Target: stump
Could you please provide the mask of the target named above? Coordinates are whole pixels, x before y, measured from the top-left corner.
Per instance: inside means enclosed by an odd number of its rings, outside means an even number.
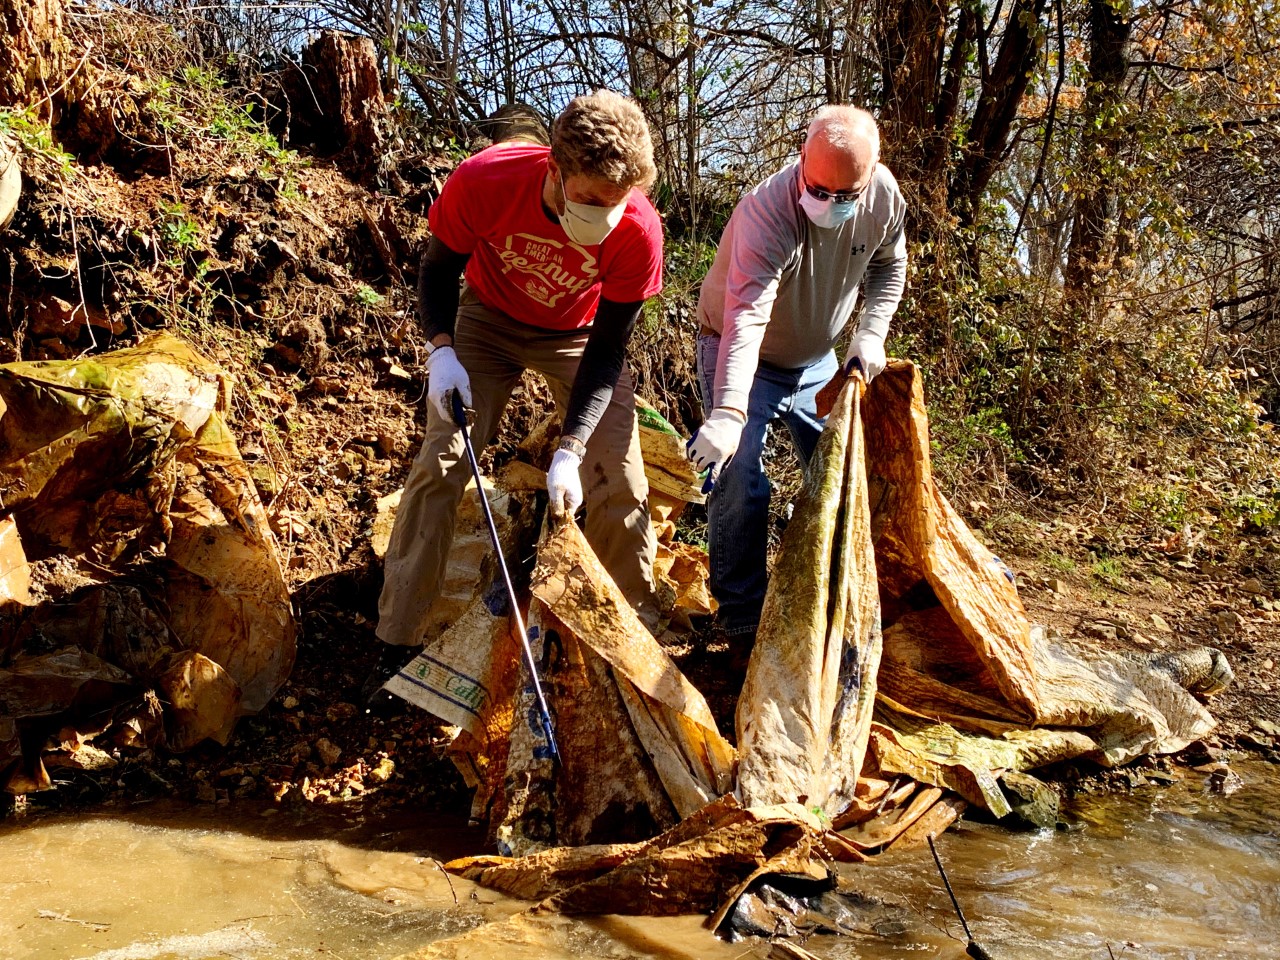
[[[0,21],[3,25],[5,41],[0,47],[0,107],[21,107],[46,98],[62,80],[67,43],[63,30],[64,12],[62,0],[0,0]]]
[[[307,145],[318,155],[334,157],[359,178],[372,173],[376,168],[384,136],[386,105],[382,89],[374,44],[370,39],[331,31],[325,31],[302,52],[301,65],[290,69],[281,78],[276,105],[286,120],[285,137],[291,145]]]

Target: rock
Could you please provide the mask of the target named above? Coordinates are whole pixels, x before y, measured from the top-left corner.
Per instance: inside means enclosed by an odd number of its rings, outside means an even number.
[[[347,396],[348,392],[347,382],[334,377],[318,376],[312,379],[311,385],[317,393],[327,396]]]
[[[1265,593],[1265,588],[1262,582],[1256,578],[1251,578],[1244,581],[1240,584],[1241,591],[1245,593],[1259,595]]]
[[[1150,618],[1155,628],[1162,632],[1173,633],[1172,629],[1166,620],[1159,613],[1151,613]]]
[[[1059,799],[1057,793],[1045,783],[1028,774],[1012,771],[1004,773],[1001,782],[1007,791],[1013,816],[1029,825],[1042,828],[1055,826],[1059,817]]]
[[[357,709],[355,705],[345,702],[338,702],[329,706],[326,710],[326,719],[330,722],[337,722],[350,719],[357,713]]]
[[[1209,772],[1225,759],[1227,753],[1220,747],[1201,741],[1190,745],[1186,750],[1182,760],[1194,769],[1200,772]]]
[[[316,752],[325,766],[331,766],[335,765],[342,754],[342,749],[327,739],[323,738],[316,742],[315,747]]]
[[[1274,748],[1276,744],[1272,738],[1264,735],[1258,736],[1249,732],[1239,734],[1236,738],[1237,743],[1241,746],[1251,750],[1265,750]]]
[[[1225,654],[1213,647],[1203,646],[1193,646],[1177,650],[1148,654],[1134,653],[1135,658],[1145,658],[1151,667],[1167,672],[1173,680],[1194,695],[1204,697],[1218,695],[1234,681],[1234,672]]]
[[[1064,595],[1067,591],[1067,585],[1060,579],[1052,579],[1048,581],[1047,585],[1050,591],[1057,595]]]
[[[1275,723],[1267,720],[1258,720],[1254,724],[1255,728],[1272,737],[1280,737],[1280,724]]]
[[[302,368],[315,378],[328,359],[329,351],[325,329],[319,319],[309,315],[302,315],[287,321],[280,329],[278,340],[271,348],[271,353],[287,368]]]
[[[1245,784],[1241,777],[1229,768],[1221,767],[1210,774],[1209,781],[1210,790],[1215,793],[1223,795],[1230,795],[1243,788]]]
[[[394,761],[387,757],[383,757],[379,761],[376,766],[372,768],[368,774],[368,779],[377,784],[386,783],[394,775],[395,769]]]
[[[41,337],[53,337],[66,341],[72,341],[78,338],[86,325],[98,327],[117,336],[125,331],[124,321],[114,320],[102,309],[87,303],[74,304],[53,295],[32,302],[29,314],[30,334]]]
[[[282,705],[285,709],[290,710],[297,708],[300,702],[296,697],[290,695],[283,698]]]
[[[1116,625],[1106,621],[1095,621],[1084,625],[1083,631],[1086,635],[1107,641],[1113,641],[1117,640],[1118,633]]]
[[[1239,635],[1245,622],[1234,610],[1225,609],[1219,611],[1214,617],[1214,625],[1221,636],[1230,638]]]

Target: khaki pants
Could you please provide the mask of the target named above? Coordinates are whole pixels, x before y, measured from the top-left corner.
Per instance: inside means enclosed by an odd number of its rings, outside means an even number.
[[[378,637],[387,644],[412,646],[425,643],[423,622],[440,589],[453,537],[457,504],[471,475],[460,431],[428,402],[426,433],[402,494],[385,562],[385,581],[379,601]],[[634,406],[634,383],[625,364],[609,405],[588,443],[582,468],[587,539],[625,596],[642,615],[653,616],[652,566],[657,546],[649,518],[648,497]],[[470,434],[478,452],[493,439],[511,393],[526,367],[542,373],[551,386],[558,409],[564,412],[588,332],[546,331],[520,323],[478,302],[474,294],[464,288],[454,338],[457,357],[469,375],[475,412]]]

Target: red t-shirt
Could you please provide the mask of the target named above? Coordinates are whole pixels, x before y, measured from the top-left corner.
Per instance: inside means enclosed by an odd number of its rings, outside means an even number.
[[[550,148],[535,145],[501,144],[486,149],[463,161],[451,174],[429,212],[430,230],[451,250],[470,255],[465,278],[482,302],[521,322],[548,329],[574,330],[591,324],[600,296],[622,303],[645,300],[662,290],[662,231],[659,216],[647,197],[635,188],[630,192],[624,217],[601,244],[584,247],[570,241],[559,224],[547,218],[541,199]]]

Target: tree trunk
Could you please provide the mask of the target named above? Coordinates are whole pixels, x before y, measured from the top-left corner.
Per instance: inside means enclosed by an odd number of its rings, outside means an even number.
[[[1114,206],[1115,186],[1105,169],[1118,151],[1121,133],[1111,114],[1122,95],[1122,86],[1128,74],[1128,46],[1131,28],[1127,3],[1117,5],[1110,0],[1091,0],[1090,80],[1086,95],[1083,128],[1096,133],[1084,141],[1078,181],[1084,186],[1075,203],[1073,230],[1064,275],[1064,285],[1067,296],[1085,306],[1093,299],[1099,273],[1106,259],[1104,247]]]
[[[1016,0],[1009,14],[997,57],[988,74],[983,77],[980,98],[968,131],[965,160],[957,169],[950,188],[950,204],[962,227],[972,227],[976,222],[982,196],[1004,156],[1014,121],[1039,57],[1043,34],[1041,21],[1047,0]]]
[[[283,80],[286,113],[292,118],[288,137],[292,142],[310,144],[318,155],[335,156],[358,177],[368,176],[376,166],[385,132],[386,107],[375,50],[371,39],[325,30],[313,43],[303,50],[300,68],[287,73]]]

